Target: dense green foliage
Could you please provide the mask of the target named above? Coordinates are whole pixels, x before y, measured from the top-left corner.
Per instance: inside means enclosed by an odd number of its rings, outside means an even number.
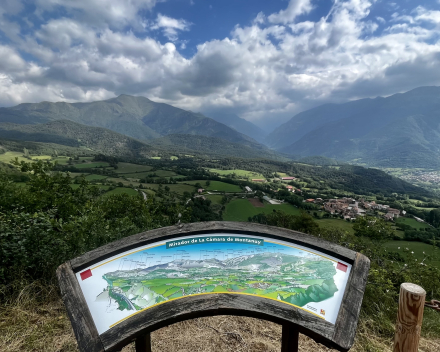
[[[2,175],[0,182],[0,284],[6,284],[22,277],[29,279],[51,279],[57,266],[65,261],[104,244],[132,234],[159,227],[176,224],[178,220],[187,221],[191,216],[191,209],[185,209],[172,197],[163,197],[161,201],[150,200],[146,201],[140,196],[129,196],[125,194],[101,197],[99,189],[88,184],[84,179],[76,189],[71,188],[71,179],[69,175],[49,172],[50,166],[42,162],[21,165],[24,171],[31,171],[29,185],[26,189],[18,186]],[[183,217],[178,217],[179,212]]]
[[[277,211],[266,215],[262,214],[254,217],[249,221],[287,228],[294,230],[306,232],[364,254],[370,259],[371,265],[362,307],[361,316],[372,331],[380,335],[393,336],[397,309],[398,296],[401,283],[410,282],[420,285],[427,291],[427,299],[440,298],[440,281],[436,279],[440,276],[440,269],[424,263],[428,255],[424,255],[424,260],[416,259],[409,249],[403,249],[399,252],[388,252],[381,243],[359,235],[365,233],[371,238],[382,237],[381,235],[373,235],[370,229],[370,221],[360,221],[357,230],[357,236],[348,233],[335,228],[320,228],[306,212],[299,215],[290,215]],[[437,313],[427,311],[425,314],[424,331],[429,330],[437,336],[440,336],[440,320]],[[376,230],[382,228],[383,223],[379,222],[372,226]]]

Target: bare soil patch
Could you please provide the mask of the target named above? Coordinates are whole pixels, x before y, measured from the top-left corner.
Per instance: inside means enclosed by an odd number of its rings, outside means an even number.
[[[251,204],[255,207],[264,207],[264,205],[259,199],[255,198],[252,198],[248,199]]]

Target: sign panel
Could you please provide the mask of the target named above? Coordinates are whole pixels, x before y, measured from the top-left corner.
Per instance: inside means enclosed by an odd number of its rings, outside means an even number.
[[[92,316],[95,325],[99,334],[103,333],[127,319],[152,307],[193,295],[206,295],[216,293],[249,295],[258,296],[278,301],[301,309],[332,324],[336,322],[352,266],[348,263],[313,249],[280,240],[258,236],[218,232],[214,233],[177,238],[167,241],[161,241],[127,251],[94,264],[75,274]]]

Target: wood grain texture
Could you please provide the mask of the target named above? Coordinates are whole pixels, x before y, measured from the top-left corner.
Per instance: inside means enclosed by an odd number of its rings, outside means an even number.
[[[74,333],[78,343],[78,347],[81,352],[99,352],[104,351],[100,338],[85,300],[76,278],[71,268],[69,263],[65,263],[58,268],[56,273],[61,291],[63,301],[67,309],[68,315],[71,322]]]
[[[352,264],[356,256],[356,252],[346,248],[310,235],[299,232],[281,228],[253,223],[227,222],[213,222],[203,222],[177,225],[153,230],[133,235],[100,247],[70,261],[72,267],[75,272],[80,271],[86,267],[112,256],[143,245],[180,236],[215,233],[218,232],[263,236],[287,241],[312,248],[346,261]]]
[[[160,328],[183,320],[206,316],[221,315],[240,315],[269,320],[287,327],[296,334],[303,333],[321,344],[346,352],[353,344],[370,261],[364,256],[348,249],[303,233],[280,228],[251,223],[221,222],[205,222],[166,227],[134,235],[106,245],[85,254],[61,266],[58,270],[58,275],[63,294],[63,298],[69,313],[81,351],[103,351],[112,352],[117,351],[137,338],[139,349],[148,347],[145,339],[151,332]],[[260,297],[236,294],[213,294],[197,296],[190,296],[156,306],[137,313],[99,336],[96,329],[74,273],[114,255],[151,243],[181,237],[213,233],[229,233],[268,237],[305,246],[333,256],[353,265],[346,289],[336,325],[330,323],[301,309],[281,302]]]
[[[281,352],[298,352],[299,348],[299,333],[298,331],[293,325],[289,324],[283,324],[282,329],[282,331]]]
[[[424,289],[417,285],[409,283],[403,283],[400,288],[399,305],[397,318],[395,338],[393,352],[417,352],[418,350],[421,328],[423,320],[424,305],[426,296],[426,293]]]
[[[331,340],[334,330],[334,325],[297,308],[272,300],[259,297],[229,294],[212,294],[199,296],[190,296],[145,310],[135,315],[102,334],[101,338],[106,351],[114,351],[130,342],[133,336],[139,336],[180,321],[204,316],[225,315],[231,315],[248,316],[268,320],[280,324],[290,324],[298,331],[328,346],[337,347]]]
[[[355,261],[352,267],[350,275],[339,312],[338,318],[335,325],[335,333],[332,340],[343,349],[349,350],[353,344],[356,332],[358,320],[366,285],[370,264],[370,260],[365,256],[359,253],[357,253]]]

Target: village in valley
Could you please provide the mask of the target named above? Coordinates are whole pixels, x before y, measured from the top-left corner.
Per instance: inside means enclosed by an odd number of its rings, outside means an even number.
[[[324,211],[333,216],[337,216],[348,221],[355,221],[358,217],[367,215],[372,216],[379,216],[388,221],[393,221],[393,222],[401,216],[407,216],[407,211],[393,208],[388,205],[377,203],[375,200],[369,201],[364,198],[357,199],[350,197],[346,197],[330,199],[325,199],[317,197],[319,198],[308,198],[303,200],[304,203],[314,204],[321,207],[320,211]],[[271,181],[277,181],[283,183],[286,190],[290,192],[303,195],[301,189],[297,189],[293,186],[285,183],[300,180],[297,178],[292,176],[275,178]],[[271,204],[282,204],[283,202],[269,197],[268,195],[264,195],[262,199]],[[252,179],[252,183],[264,183],[269,182],[265,179]],[[412,215],[412,216],[417,222],[426,223],[423,219]],[[246,186],[245,191],[251,194],[252,190],[251,187]]]

